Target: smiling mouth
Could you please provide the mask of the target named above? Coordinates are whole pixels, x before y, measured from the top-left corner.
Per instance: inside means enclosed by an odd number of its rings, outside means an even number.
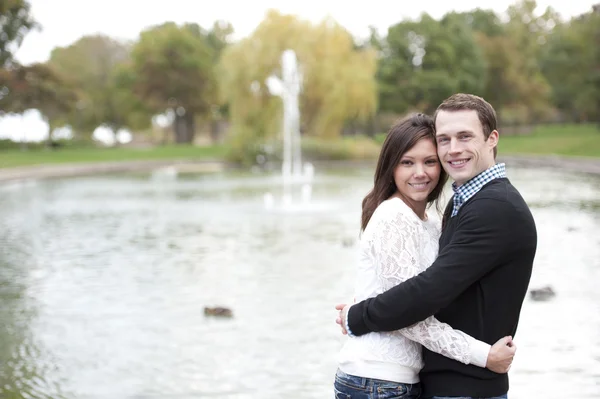
[[[430,182],[426,182],[424,183],[408,183],[410,186],[416,189],[424,189],[428,186]]]
[[[468,159],[462,159],[458,160],[448,161],[449,164],[454,167],[459,167],[465,164],[470,161],[470,158],[466,158]]]

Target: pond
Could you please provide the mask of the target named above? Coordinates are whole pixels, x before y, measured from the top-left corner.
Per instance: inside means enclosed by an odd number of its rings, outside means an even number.
[[[335,303],[351,299],[361,200],[371,185],[373,167],[316,168],[310,201],[285,210],[280,207],[281,185],[278,176],[234,171],[178,176],[168,173],[111,175],[0,184],[0,398],[138,399],[145,398],[330,398],[337,354],[344,340],[335,322]],[[600,178],[554,170],[509,168],[509,176],[531,207],[538,226],[539,242],[531,288],[551,284],[558,294],[551,302],[535,302],[526,298],[516,339],[518,350],[511,372],[510,398],[600,398]],[[205,317],[204,306],[224,306],[233,310],[233,318]],[[266,210],[263,195],[272,191],[275,207]]]

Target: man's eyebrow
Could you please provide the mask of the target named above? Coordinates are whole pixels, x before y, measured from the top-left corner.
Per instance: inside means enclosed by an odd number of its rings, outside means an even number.
[[[469,130],[462,130],[455,133],[456,134],[473,134],[473,132]],[[435,137],[448,136],[448,134],[446,133],[441,133],[437,132]]]

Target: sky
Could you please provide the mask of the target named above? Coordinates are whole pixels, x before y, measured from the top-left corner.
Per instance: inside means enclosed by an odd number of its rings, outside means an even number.
[[[384,35],[389,26],[408,18],[413,19],[425,12],[437,19],[449,11],[468,11],[478,7],[503,13],[514,0],[454,0],[450,2],[441,0],[398,1],[384,0],[357,1],[329,0],[279,1],[257,0],[217,0],[213,1],[185,0],[170,0],[165,3],[145,0],[30,0],[33,16],[42,26],[41,31],[28,34],[16,55],[17,60],[24,64],[47,61],[53,47],[69,45],[84,35],[102,33],[118,39],[135,40],[143,29],[167,21],[182,22],[195,22],[206,28],[210,28],[215,20],[227,20],[235,27],[234,39],[239,39],[252,33],[269,9],[275,9],[287,14],[293,14],[316,23],[326,17],[332,17],[357,37],[367,37],[369,26],[374,26]],[[550,6],[561,14],[565,19],[589,11],[598,0],[537,0],[539,12]],[[12,137],[18,139],[24,134],[14,132],[16,124],[25,123],[19,118],[0,118],[0,137]],[[20,125],[18,130],[33,130],[37,132],[29,139],[40,139],[39,120],[30,129]],[[29,116],[26,120],[32,122],[35,117]]]

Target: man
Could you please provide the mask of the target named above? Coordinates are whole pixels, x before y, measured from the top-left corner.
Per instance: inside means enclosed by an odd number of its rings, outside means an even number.
[[[504,164],[496,164],[495,160],[499,135],[496,129],[496,115],[492,106],[480,97],[462,93],[451,96],[438,107],[434,116],[440,162],[453,180],[454,195],[445,211],[438,258],[426,271],[375,297],[350,306],[337,305],[340,315],[337,321],[350,336],[358,336],[374,331],[391,331],[404,328],[433,315],[438,319],[478,339],[491,344],[504,336],[515,336],[521,308],[530,280],[537,242],[537,235],[534,221],[527,204],[506,177]],[[424,398],[506,398],[509,386],[507,374],[498,374],[486,369],[457,362],[423,348],[425,365],[420,374]]]

